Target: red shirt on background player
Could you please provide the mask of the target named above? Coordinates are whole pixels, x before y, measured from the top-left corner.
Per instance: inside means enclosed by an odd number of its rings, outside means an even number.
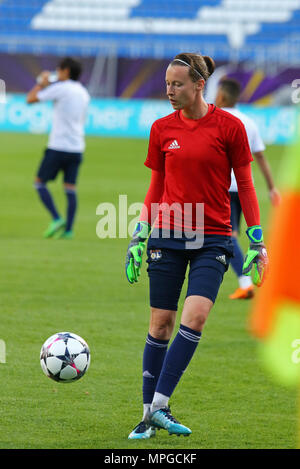
[[[148,272],[150,284],[150,302],[151,312],[149,330],[143,357],[143,397],[144,411],[142,420],[129,435],[130,439],[149,438],[154,435],[156,427],[166,429],[171,433],[189,435],[191,430],[178,422],[170,413],[168,401],[193,355],[198,343],[205,323],[216,297],[233,252],[231,238],[229,189],[231,180],[231,168],[235,172],[241,204],[248,227],[247,231],[251,244],[244,264],[250,272],[254,262],[260,260],[264,249],[260,224],[258,203],[252,180],[250,164],[252,158],[244,126],[239,119],[205,102],[203,95],[204,84],[214,69],[214,61],[209,57],[186,53],[177,55],[167,68],[166,75],[167,96],[176,112],[153,123],[151,131],[148,153],[145,163],[152,171],[151,182],[138,223],[127,251],[126,262],[126,276],[130,283],[136,282],[139,276],[143,252],[152,224],[154,228],[148,240]],[[174,328],[178,302],[185,276],[189,266],[187,293],[182,312],[180,328],[170,347],[166,349]],[[203,239],[201,244],[189,242],[186,230],[195,233],[202,230]],[[198,226],[196,204],[202,204],[204,208],[203,224]],[[258,263],[254,266],[258,275]]]

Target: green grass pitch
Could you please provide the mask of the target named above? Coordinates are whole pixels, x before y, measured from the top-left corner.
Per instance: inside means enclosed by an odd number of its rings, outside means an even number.
[[[150,441],[128,441],[127,435],[140,420],[142,408],[141,387],[141,363],[149,316],[147,278],[145,263],[140,282],[133,286],[128,284],[124,274],[124,262],[128,239],[99,239],[96,235],[96,207],[103,202],[118,204],[119,194],[128,194],[128,204],[143,200],[150,178],[150,171],[143,165],[147,148],[147,140],[88,138],[85,159],[81,169],[79,188],[79,209],[75,225],[75,240],[44,240],[41,235],[50,220],[33,189],[33,179],[47,139],[45,135],[1,134],[2,155],[1,182],[1,313],[0,339],[6,343],[6,363],[0,363],[0,419],[1,423],[0,448],[82,448],[129,449],[266,448],[296,448],[298,419],[297,392],[277,385],[267,376],[256,354],[256,342],[246,330],[250,302],[231,302],[227,296],[238,286],[231,270],[226,275],[195,355],[170,402],[174,415],[194,431],[189,438],[177,438],[161,431]],[[80,334],[88,343],[91,350],[91,367],[81,381],[69,384],[56,383],[43,375],[39,362],[41,344],[53,333],[67,330]],[[260,203],[262,223],[266,232],[270,206],[264,180],[254,162],[253,169]],[[280,147],[268,147],[266,154],[277,179],[284,148]],[[65,211],[65,201],[60,178],[49,186],[61,211]],[[241,243],[246,248],[246,237],[242,234]]]

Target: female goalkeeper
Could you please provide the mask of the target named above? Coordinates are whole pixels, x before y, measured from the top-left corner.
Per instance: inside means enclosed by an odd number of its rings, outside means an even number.
[[[233,252],[231,237],[229,188],[232,167],[237,180],[239,197],[248,228],[247,232],[250,242],[244,265],[244,273],[250,275],[254,270],[254,283],[260,285],[263,280],[267,259],[260,222],[258,202],[252,180],[250,165],[252,158],[244,126],[238,118],[205,102],[203,95],[204,84],[214,70],[214,62],[210,57],[189,53],[183,53],[176,56],[166,69],[166,93],[175,112],[154,122],[151,131],[146,166],[152,170],[151,182],[145,200],[143,209],[127,251],[126,262],[126,277],[131,284],[138,280],[145,243],[148,238],[148,272],[150,284],[150,323],[143,356],[143,395],[144,411],[142,420],[129,435],[130,439],[149,438],[155,434],[155,428],[163,428],[171,434],[189,435],[191,430],[177,421],[170,412],[169,399],[187,367],[197,347],[203,328],[216,297]],[[169,348],[168,344],[174,328],[178,302],[188,265],[189,269],[187,291],[178,332]]]

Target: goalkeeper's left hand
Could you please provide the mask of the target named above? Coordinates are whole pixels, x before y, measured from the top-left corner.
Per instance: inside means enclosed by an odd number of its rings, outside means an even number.
[[[243,266],[243,275],[251,276],[252,273],[253,283],[258,287],[262,285],[266,277],[268,268],[268,259],[267,252],[265,246],[263,242],[263,237],[262,228],[259,226],[253,226],[248,228],[246,232],[248,237],[250,241],[250,245],[246,254]]]
[[[126,257],[125,266],[125,271],[127,279],[131,284],[138,281],[138,277],[140,276],[140,271],[142,264],[142,258],[145,247],[145,242],[147,239],[151,229],[151,226],[147,222],[141,221],[136,224],[134,232],[132,238],[128,246]]]

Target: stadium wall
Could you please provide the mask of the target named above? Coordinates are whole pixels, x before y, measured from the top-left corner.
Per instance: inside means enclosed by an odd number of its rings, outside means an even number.
[[[121,99],[109,98],[102,99],[98,98],[92,98],[89,109],[86,125],[86,134],[96,136],[119,137],[148,138],[151,126],[155,120],[168,114],[173,111],[168,101],[164,100]],[[7,94],[6,103],[0,104],[0,131],[39,133],[48,133],[51,127],[52,115],[52,105],[48,103],[39,103],[32,105],[26,104],[26,94]],[[262,136],[266,144],[287,144],[293,141],[295,134],[297,123],[300,117],[300,109],[294,106],[268,107],[257,107],[250,104],[243,104],[238,107],[255,120],[259,127]]]

